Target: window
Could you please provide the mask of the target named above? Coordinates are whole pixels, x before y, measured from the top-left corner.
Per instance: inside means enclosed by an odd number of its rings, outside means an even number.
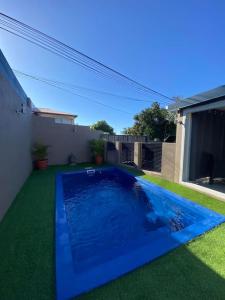
[[[62,124],[74,124],[73,120],[71,120],[66,118],[60,117],[62,118],[58,117],[60,118],[55,118],[55,123]]]

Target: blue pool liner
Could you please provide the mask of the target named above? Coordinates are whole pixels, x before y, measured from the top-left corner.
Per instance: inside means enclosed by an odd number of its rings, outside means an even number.
[[[204,218],[200,221],[184,228],[180,231],[169,234],[160,232],[160,239],[157,229],[153,235],[154,243],[146,243],[146,245],[134,250],[131,249],[131,252],[117,257],[107,262],[80,273],[75,273],[71,249],[69,231],[64,203],[62,177],[67,175],[76,174],[82,174],[88,172],[85,170],[73,172],[58,173],[56,177],[56,202],[55,237],[55,252],[56,274],[56,292],[58,300],[70,299],[81,294],[106,283],[119,277],[165,254],[169,251],[191,240],[217,226],[225,221],[225,216],[208,209],[154,184],[142,178],[136,177],[135,178],[147,194],[152,193],[159,197],[161,195],[174,203],[185,206],[192,210],[201,214]],[[129,176],[133,177],[130,173],[114,167],[108,167],[106,168],[97,168],[96,172],[110,169],[125,173]]]

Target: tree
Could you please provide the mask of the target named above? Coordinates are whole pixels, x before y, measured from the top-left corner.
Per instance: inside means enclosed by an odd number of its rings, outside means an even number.
[[[96,130],[100,130],[107,133],[112,134],[114,134],[114,129],[104,120],[100,120],[102,121],[97,121],[96,123],[91,126],[91,128]]]
[[[176,130],[175,119],[175,114],[170,112],[166,108],[161,108],[159,102],[154,102],[151,107],[144,110],[134,116],[134,120],[135,122],[133,126],[129,128],[124,129],[123,133],[127,134],[136,135],[144,135],[148,136],[152,140],[156,138],[160,139],[161,141],[169,135],[175,135]]]

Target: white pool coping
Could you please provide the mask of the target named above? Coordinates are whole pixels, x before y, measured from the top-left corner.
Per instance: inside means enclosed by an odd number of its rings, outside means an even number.
[[[203,193],[207,195],[211,196],[218,199],[219,200],[225,202],[225,193],[224,193],[217,191],[214,190],[209,188],[198,185],[193,183],[187,182],[182,181],[181,184],[187,187]]]

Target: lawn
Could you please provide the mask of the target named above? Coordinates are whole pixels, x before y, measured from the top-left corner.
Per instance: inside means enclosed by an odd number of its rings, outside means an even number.
[[[68,167],[51,167],[45,171],[34,171],[28,179],[13,203],[0,225],[0,300],[7,300],[34,300],[55,299],[54,250],[54,191],[55,175],[57,171],[72,169]],[[78,298],[80,300],[123,300],[166,299],[225,299],[225,223],[206,234],[158,259],[151,263],[134,271],[123,277]],[[220,213],[225,214],[225,203],[179,185],[157,178],[144,175],[144,178]],[[83,164],[76,167],[76,169],[88,166]]]

